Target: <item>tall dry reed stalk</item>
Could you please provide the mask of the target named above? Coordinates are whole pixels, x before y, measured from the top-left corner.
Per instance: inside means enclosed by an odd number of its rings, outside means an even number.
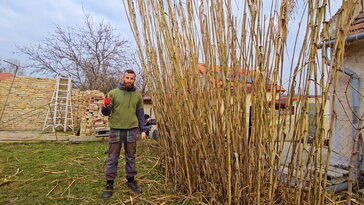
[[[305,8],[306,21],[301,20],[295,42],[288,42],[289,26],[288,22],[296,1],[292,0],[262,1],[243,1],[242,9],[236,11],[235,2],[230,0],[199,1],[167,0],[123,0],[136,41],[141,65],[147,78],[148,92],[152,97],[161,137],[161,148],[166,179],[178,190],[190,195],[199,195],[202,202],[208,203],[247,204],[324,204],[329,201],[330,196],[325,191],[331,146],[328,147],[328,154],[324,155],[324,139],[331,140],[334,118],[332,118],[329,130],[325,129],[324,115],[325,105],[331,91],[331,98],[335,99],[338,69],[342,61],[347,27],[352,19],[353,0],[343,1],[343,12],[336,29],[336,41],[331,53],[336,63],[327,66],[325,52],[319,52],[318,45],[329,38],[327,19],[328,0],[307,1]],[[316,128],[313,142],[310,146],[306,142],[308,126],[308,97],[312,91],[321,98],[316,98],[315,119]],[[287,88],[288,96],[287,109],[295,108],[295,114],[277,113],[275,105],[281,93],[280,87],[283,83],[282,76],[287,72],[291,72]],[[294,44],[292,59],[287,59],[287,44]],[[299,102],[294,102],[293,97],[297,93],[301,96]],[[287,177],[283,177],[284,167],[288,167]],[[335,100],[330,100],[335,112]],[[270,8],[268,13],[263,10],[263,6]],[[288,151],[284,150],[288,143]]]

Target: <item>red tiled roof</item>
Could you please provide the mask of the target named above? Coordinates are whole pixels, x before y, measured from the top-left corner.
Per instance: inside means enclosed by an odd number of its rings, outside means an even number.
[[[277,105],[281,105],[285,106],[288,102],[289,98],[289,96],[281,96],[280,98],[275,101],[276,105],[277,107]],[[303,96],[295,95],[297,96],[292,96],[292,101],[294,102],[300,100],[302,97],[303,99]]]
[[[14,77],[14,74],[12,73],[0,73],[0,80],[5,80],[10,79]]]
[[[151,100],[151,97],[149,96],[145,96],[144,95],[143,100]]]
[[[351,35],[360,33],[364,32],[364,12],[362,11],[358,14],[357,18],[356,16],[353,22],[349,28],[348,35]]]
[[[360,11],[359,13],[354,19],[352,23],[349,28],[347,36],[348,35],[358,34],[364,32],[364,11]],[[340,8],[330,19],[329,22],[329,24],[333,24],[335,21],[343,11],[344,10]]]
[[[152,104],[152,100],[150,96],[148,95],[147,95],[143,97],[143,100],[144,104]]]
[[[254,73],[255,71],[238,68],[236,69],[239,70],[239,75],[245,73],[249,76],[254,77]],[[197,66],[198,69],[201,75],[205,74],[206,66],[204,63],[198,63]],[[212,68],[214,71],[215,72],[220,72],[221,69],[219,68],[222,66],[214,65],[213,64]],[[285,92],[286,90],[282,87],[278,85],[277,86],[277,91],[281,92]],[[252,86],[251,82],[247,82],[246,85],[247,88],[250,93],[251,90],[251,86]],[[267,90],[271,90],[273,85],[269,84],[266,84],[266,88]],[[210,77],[210,81],[214,83],[214,79],[211,75]],[[234,87],[234,82],[230,82],[231,89],[232,88]],[[220,87],[223,83],[222,80],[219,81]],[[233,73],[230,69],[228,74],[232,74]]]
[[[197,63],[197,67],[200,73],[203,74],[204,74],[206,69],[206,65],[203,63]],[[239,74],[246,73],[250,76],[254,75],[254,71],[247,70],[239,68],[236,68],[239,70]],[[221,66],[216,65],[212,65],[212,69],[216,72],[220,72],[220,68]],[[229,71],[230,75],[232,72],[233,71]]]
[[[305,98],[320,98],[323,96],[307,95],[309,96],[299,95],[294,95],[296,96],[291,96],[291,98],[292,102],[295,102]],[[280,96],[280,98],[275,101],[277,107],[278,105],[281,106],[286,106],[286,104],[287,104],[290,97],[290,96]]]

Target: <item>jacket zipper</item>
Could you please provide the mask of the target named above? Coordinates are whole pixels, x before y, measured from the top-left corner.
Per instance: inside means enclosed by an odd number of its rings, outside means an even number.
[[[130,108],[131,95],[131,91],[129,94],[129,101],[128,108]]]

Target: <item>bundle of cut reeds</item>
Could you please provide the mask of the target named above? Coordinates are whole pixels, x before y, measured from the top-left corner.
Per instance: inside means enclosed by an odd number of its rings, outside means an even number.
[[[326,65],[326,52],[321,52],[318,45],[331,37],[327,34],[328,24],[323,23],[328,17],[329,0],[306,1],[304,11],[305,21],[301,21],[295,42],[288,42],[289,28],[289,20],[296,2],[295,0],[260,1],[243,1],[240,9],[236,9],[236,2],[228,0],[201,1],[123,0],[135,36],[141,65],[147,78],[148,90],[152,97],[159,128],[165,174],[167,181],[175,185],[175,189],[191,195],[199,195],[204,203],[251,204],[324,204],[332,201],[331,196],[325,192],[327,171],[329,166],[330,144],[326,155],[324,141],[332,139],[333,117],[329,127],[325,129],[324,108],[329,96],[334,99],[338,67],[342,61],[347,27],[352,19],[352,11],[355,1],[347,0],[342,3],[343,10],[336,27],[336,43],[330,52],[336,64]],[[321,97],[316,99],[315,132],[312,144],[308,145],[306,141],[308,126],[308,97],[311,92]],[[286,87],[288,94],[286,109],[295,109],[294,114],[290,112],[277,112],[277,102],[284,90],[282,86],[284,73],[291,73]],[[293,50],[289,50],[291,58],[287,58],[287,44],[295,44]],[[292,101],[295,94],[301,95],[300,101]],[[268,13],[262,8],[271,8]],[[336,100],[332,100],[333,110]]]

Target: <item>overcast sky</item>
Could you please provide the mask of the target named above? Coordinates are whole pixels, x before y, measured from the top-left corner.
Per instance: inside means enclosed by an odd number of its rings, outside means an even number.
[[[16,53],[16,45],[31,45],[37,43],[55,30],[56,23],[62,27],[80,25],[83,23],[84,11],[92,16],[96,20],[103,20],[109,23],[124,37],[134,43],[133,37],[129,25],[128,21],[125,15],[122,0],[0,0],[0,59],[17,59],[24,63],[26,60],[25,56]],[[336,11],[342,0],[331,0],[333,10]],[[291,21],[289,25],[295,27],[297,23]],[[301,0],[297,1],[302,4]]]
[[[22,57],[15,53],[17,50],[15,45],[30,45],[35,44],[46,37],[48,34],[54,32],[56,23],[62,27],[79,25],[83,24],[84,11],[92,16],[96,20],[103,20],[111,24],[124,38],[133,39],[129,26],[128,21],[125,15],[122,0],[0,0],[0,59],[7,59],[14,58],[23,61],[27,58]]]

